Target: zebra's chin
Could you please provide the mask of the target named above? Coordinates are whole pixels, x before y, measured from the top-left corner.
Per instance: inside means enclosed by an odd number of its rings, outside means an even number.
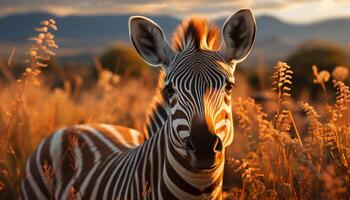
[[[223,160],[223,156],[221,155],[216,157],[219,157],[214,159],[208,160],[199,160],[195,158],[191,159],[190,158],[190,163],[192,167],[196,170],[203,171],[211,171],[217,169],[220,165]]]
[[[216,155],[209,156],[207,155],[203,155],[199,156],[194,154],[190,154],[188,155],[188,159],[192,167],[196,170],[204,171],[213,170],[217,169],[219,167],[223,160],[223,156],[221,152]]]

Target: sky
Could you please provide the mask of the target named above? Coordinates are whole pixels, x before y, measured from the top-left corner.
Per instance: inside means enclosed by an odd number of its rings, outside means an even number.
[[[241,8],[251,8],[257,16],[266,14],[274,16],[284,21],[295,23],[310,23],[327,19],[343,17],[350,17],[350,0],[0,0],[0,15],[4,16],[18,13],[39,12],[47,12],[62,16],[73,15],[105,15],[128,14],[166,15],[180,18],[184,18],[193,14],[199,14],[214,18],[228,16]]]

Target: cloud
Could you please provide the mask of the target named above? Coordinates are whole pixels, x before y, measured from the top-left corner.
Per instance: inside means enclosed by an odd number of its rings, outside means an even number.
[[[191,0],[187,1],[179,0],[102,0],[87,0],[83,1],[75,0],[63,0],[59,1],[39,0],[5,0],[0,2],[0,10],[2,15],[6,15],[18,12],[46,11],[61,15],[78,14],[85,14],[85,15],[102,13],[107,14],[130,13],[135,13],[133,12],[142,13],[169,14],[188,15],[192,13],[206,14],[210,13],[231,12],[239,8],[246,7],[257,9],[276,8],[280,8],[285,6],[287,1],[275,0],[238,0],[234,1],[230,0],[222,0],[218,1],[206,0]]]
[[[168,15],[180,18],[186,17],[192,14],[202,14],[212,18],[226,16],[231,14],[240,8],[252,8],[256,14],[263,14],[267,13],[287,19],[295,14],[299,20],[303,21],[303,18],[300,18],[300,12],[305,19],[304,20],[321,18],[326,13],[313,13],[314,8],[316,9],[324,4],[331,5],[333,11],[337,9],[337,5],[343,6],[338,10],[343,10],[339,15],[345,15],[347,10],[350,6],[350,2],[345,0],[234,0],[215,0],[190,0],[186,1],[180,0],[83,0],[62,0],[58,1],[46,0],[1,0],[0,5],[0,11],[1,15],[7,15],[15,13],[22,13],[38,11],[43,12],[49,12],[58,15],[85,15],[108,14],[136,14],[159,15]],[[291,13],[288,15],[283,15],[283,13]],[[336,11],[334,14],[338,15]]]

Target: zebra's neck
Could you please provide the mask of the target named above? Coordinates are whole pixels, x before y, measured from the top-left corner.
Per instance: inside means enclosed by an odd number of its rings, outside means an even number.
[[[149,161],[145,167],[147,170],[143,170],[145,179],[144,180],[144,184],[149,186],[151,190],[152,199],[158,199],[159,195],[167,199],[219,199],[221,198],[224,161],[218,165],[215,169],[202,171],[193,168],[187,159],[182,156],[175,148],[176,148],[171,142],[170,138],[172,131],[169,120],[166,120],[159,130],[158,134],[153,135],[147,140],[142,148],[148,153],[146,154],[148,158],[144,158]]]
[[[143,185],[150,188],[151,194],[150,193],[151,199],[159,199],[159,196],[165,197],[162,199],[221,199],[223,171],[224,165],[224,159],[215,169],[203,171],[195,169],[192,167],[187,159],[177,151],[175,146],[170,139],[173,133],[170,120],[168,117],[167,108],[163,101],[160,93],[163,88],[164,76],[164,72],[161,71],[158,86],[158,88],[151,104],[149,113],[148,113],[145,126],[145,132],[148,138],[140,149],[146,155],[141,160],[148,160],[147,164],[139,167],[141,171]]]

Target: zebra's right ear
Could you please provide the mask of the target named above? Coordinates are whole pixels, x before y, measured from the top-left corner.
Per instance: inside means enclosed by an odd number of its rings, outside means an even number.
[[[145,61],[151,65],[156,66],[164,66],[162,67],[168,66],[174,54],[174,52],[167,42],[165,38],[162,30],[156,23],[149,19],[145,17],[139,16],[132,16],[129,20],[129,30],[130,38],[136,50],[139,54]]]
[[[256,24],[254,16],[250,9],[241,9],[234,14],[228,18],[223,26],[223,31],[224,47],[221,52],[224,57],[230,62],[235,62],[237,63],[243,61],[251,51],[255,39],[256,31]]]

